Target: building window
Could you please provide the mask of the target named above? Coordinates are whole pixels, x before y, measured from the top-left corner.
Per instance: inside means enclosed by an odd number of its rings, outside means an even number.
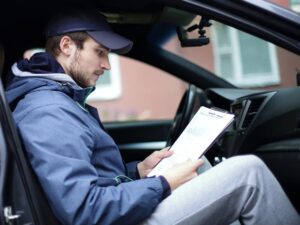
[[[111,53],[110,52],[109,57],[109,58],[111,66],[111,70],[109,71],[105,71],[105,72],[98,80],[96,86],[96,90],[89,96],[88,100],[94,101],[95,100],[112,100],[120,97],[122,92],[121,84],[120,67],[119,59],[118,55]]]
[[[275,46],[269,43],[250,35],[219,23],[215,23],[213,31],[214,32],[213,39],[214,44],[213,46],[214,50],[215,66],[216,73],[225,79],[239,87],[254,87],[272,85],[278,84],[280,81],[277,62],[276,50]]]
[[[300,12],[300,0],[290,0],[291,8],[295,11]]]

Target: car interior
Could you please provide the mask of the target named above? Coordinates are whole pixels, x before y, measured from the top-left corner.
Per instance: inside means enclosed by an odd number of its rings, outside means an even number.
[[[173,120],[162,120],[111,122],[103,123],[106,129],[116,142],[125,161],[141,160],[157,148],[150,143],[164,142],[166,147],[172,145],[187,125],[200,106],[219,108],[235,114],[235,120],[205,155],[213,165],[229,157],[245,154],[255,154],[263,160],[275,175],[295,207],[300,213],[300,147],[300,72],[292,74],[296,84],[292,87],[276,88],[271,90],[260,88],[240,88],[218,76],[208,70],[161,47],[170,37],[177,36],[182,46],[189,47],[209,44],[209,40],[205,35],[205,31],[210,25],[210,20],[220,21],[270,41],[298,56],[299,67],[300,41],[300,15],[294,14],[290,18],[285,18],[286,11],[273,5],[274,9],[268,12],[253,5],[259,2],[261,7],[269,8],[264,1],[242,1],[238,3],[226,3],[222,1],[167,1],[131,0],[89,1],[85,3],[78,1],[61,1],[53,0],[47,7],[43,2],[27,1],[11,1],[0,9],[0,72],[1,76],[0,89],[0,190],[1,224],[34,224],[53,225],[60,224],[53,214],[39,182],[30,165],[15,126],[12,114],[13,109],[6,101],[5,88],[10,79],[9,72],[11,65],[22,57],[22,53],[29,49],[43,46],[44,42],[43,30],[48,19],[60,8],[65,8],[61,4],[79,8],[86,7],[97,8],[104,13],[114,30],[134,41],[133,50],[125,56],[146,63],[167,72],[189,84],[181,100]],[[199,31],[200,38],[187,38],[184,28],[194,19],[195,15],[200,15],[199,25],[187,29]],[[251,16],[254,10],[257,17]]]

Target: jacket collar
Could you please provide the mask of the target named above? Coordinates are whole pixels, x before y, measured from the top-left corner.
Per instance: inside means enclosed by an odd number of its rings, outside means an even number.
[[[13,89],[15,88],[19,89],[18,95],[25,95],[29,92],[23,90],[31,91],[34,89],[38,89],[59,90],[64,92],[70,96],[73,100],[77,102],[83,107],[85,107],[86,100],[88,96],[91,92],[95,90],[95,87],[91,87],[83,88],[77,85],[75,81],[71,77],[71,76],[65,73],[62,67],[51,54],[45,53],[36,53],[29,60],[25,59],[21,60],[17,63],[12,66],[12,72],[15,77],[13,81],[14,84],[7,89]],[[28,78],[31,82],[27,82]],[[20,91],[20,86],[22,87]]]

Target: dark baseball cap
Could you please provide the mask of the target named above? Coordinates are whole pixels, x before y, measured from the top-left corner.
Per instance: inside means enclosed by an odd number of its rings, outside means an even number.
[[[50,20],[46,29],[46,37],[48,38],[53,36],[57,36],[73,32],[85,32],[98,43],[116,53],[124,54],[130,51],[133,45],[133,42],[126,38],[114,32],[109,25],[106,20],[105,16],[96,10],[70,10],[63,12],[59,13]]]

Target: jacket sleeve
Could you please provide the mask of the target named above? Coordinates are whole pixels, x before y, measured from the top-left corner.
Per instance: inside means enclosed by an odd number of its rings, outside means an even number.
[[[90,158],[92,153],[93,143],[91,131],[86,127],[77,114],[66,108],[55,105],[49,105],[46,107],[41,107],[32,111],[17,121],[17,126],[26,149],[30,161],[46,194],[53,211],[60,221],[64,224],[80,225],[99,224],[103,225],[124,224],[137,224],[150,215],[164,197],[167,187],[160,177],[143,179],[125,183],[122,183],[117,186],[101,186],[103,183],[98,175],[96,170],[90,162]]]
[[[126,164],[127,171],[127,175],[131,178],[135,180],[140,179],[139,172],[138,174],[137,164],[141,161],[134,161]]]

